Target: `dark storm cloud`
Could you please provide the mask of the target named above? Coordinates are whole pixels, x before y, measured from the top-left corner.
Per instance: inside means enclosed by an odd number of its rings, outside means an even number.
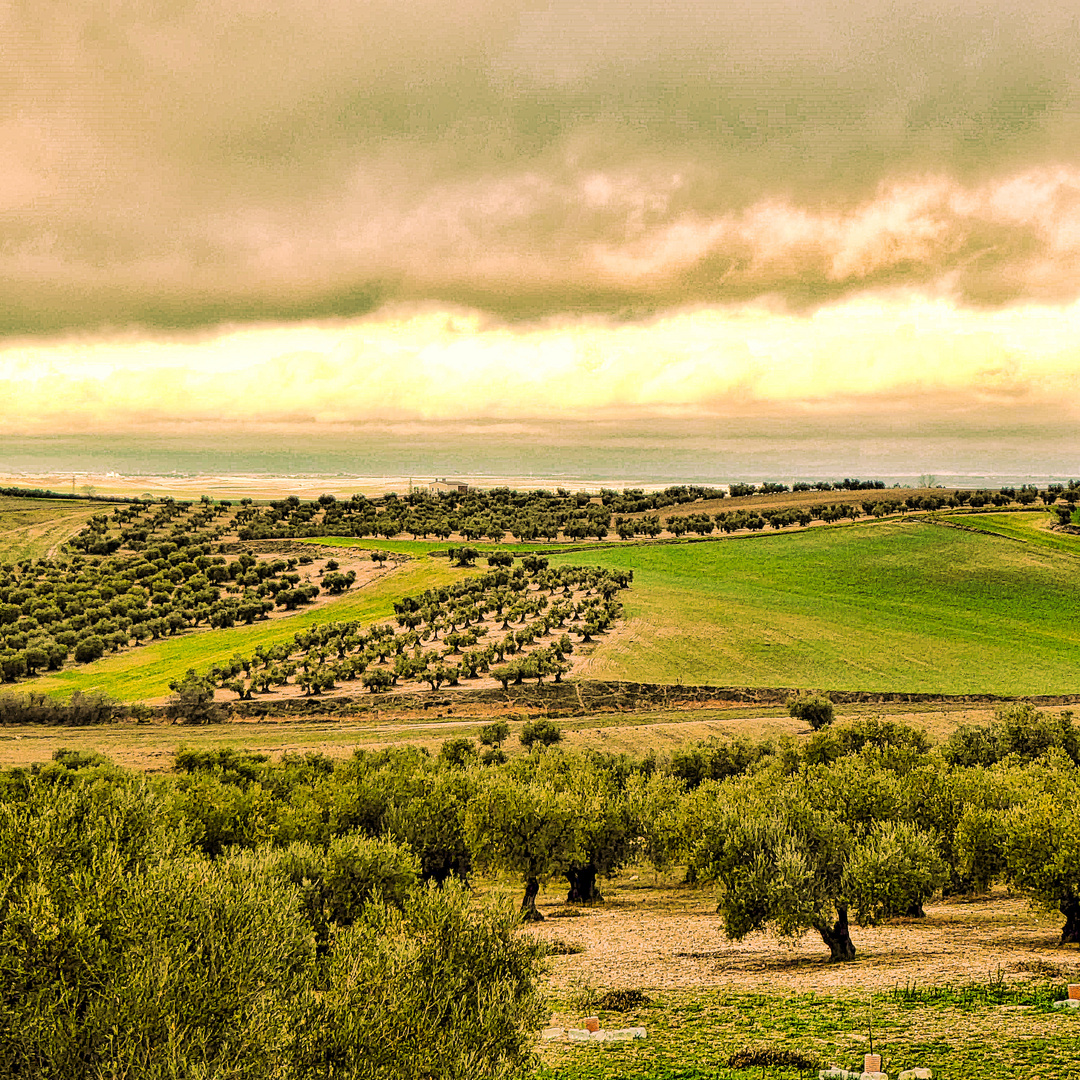
[[[21,334],[104,324],[175,326],[362,313],[393,299],[437,299],[523,317],[589,311],[620,313],[773,294],[802,306],[868,288],[909,284],[975,304],[1072,299],[1080,289],[1080,165],[1077,8],[1020,11],[1002,3],[942,8],[937,4],[608,2],[308,2],[93,0],[15,0],[0,19],[0,333]]]

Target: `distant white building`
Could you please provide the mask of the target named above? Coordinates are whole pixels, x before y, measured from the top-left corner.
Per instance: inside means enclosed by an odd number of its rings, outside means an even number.
[[[449,493],[455,493],[464,494],[469,492],[469,486],[466,482],[450,481],[445,478],[437,478],[428,485],[428,490],[430,494]]]

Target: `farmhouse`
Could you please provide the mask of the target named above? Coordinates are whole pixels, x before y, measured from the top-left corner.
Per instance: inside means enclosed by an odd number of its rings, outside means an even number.
[[[450,481],[445,478],[437,478],[428,485],[428,490],[430,494],[451,493],[467,494],[469,490],[469,484],[456,481]]]

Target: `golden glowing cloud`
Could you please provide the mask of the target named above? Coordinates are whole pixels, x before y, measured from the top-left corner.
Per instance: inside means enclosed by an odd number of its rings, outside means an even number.
[[[355,423],[370,420],[438,420],[679,416],[720,417],[772,412],[943,410],[956,414],[957,422],[987,406],[1022,412],[1053,407],[1063,418],[1075,416],[1080,399],[1080,303],[1065,307],[1026,306],[976,312],[915,295],[894,294],[833,304],[808,315],[784,313],[762,305],[688,308],[642,322],[619,323],[599,318],[553,321],[527,326],[506,325],[466,310],[393,308],[349,322],[246,328],[174,341],[104,340],[22,343],[0,351],[0,399],[19,403],[0,419],[4,432],[128,430],[170,421]]]

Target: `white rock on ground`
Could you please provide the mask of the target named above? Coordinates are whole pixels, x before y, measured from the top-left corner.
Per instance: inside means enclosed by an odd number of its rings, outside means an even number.
[[[859,1080],[861,1073],[849,1071],[836,1066],[832,1066],[826,1070],[819,1071],[818,1076],[819,1080]]]
[[[598,1042],[624,1042],[647,1038],[646,1028],[642,1027],[635,1027],[624,1029],[599,1030],[595,1032],[591,1032],[586,1029],[565,1028],[553,1026],[542,1030],[540,1036],[542,1040],[551,1041],[567,1041],[575,1043]]]
[[[646,1038],[646,1029],[642,1027],[632,1027],[634,1028],[608,1030],[602,1029],[591,1034],[591,1041],[602,1042],[623,1042]]]
[[[899,1075],[898,1080],[932,1080],[932,1072],[929,1068],[919,1067],[914,1068],[902,1071]]]

